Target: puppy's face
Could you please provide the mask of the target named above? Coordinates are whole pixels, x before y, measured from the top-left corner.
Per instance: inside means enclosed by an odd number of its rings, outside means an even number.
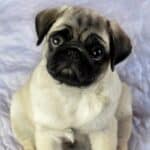
[[[114,65],[118,63],[128,56],[131,50],[131,46],[130,41],[125,33],[121,29],[118,25],[114,23],[109,21],[105,18],[101,16],[89,9],[85,9],[77,7],[62,7],[43,11],[38,14],[36,18],[36,28],[38,36],[38,45],[42,42],[43,38],[46,37],[47,50],[46,54],[47,64],[47,70],[50,75],[57,80],[71,86],[87,86],[94,82],[97,78],[104,75],[110,63],[113,71]]]

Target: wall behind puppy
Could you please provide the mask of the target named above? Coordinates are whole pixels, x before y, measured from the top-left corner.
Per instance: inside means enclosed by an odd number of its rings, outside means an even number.
[[[16,143],[12,135],[10,127],[9,114],[9,110],[11,94],[18,88],[23,84],[34,68],[38,62],[40,58],[40,47],[36,47],[36,41],[37,39],[34,27],[34,18],[37,12],[41,10],[49,7],[53,7],[57,5],[67,4],[71,4],[80,5],[88,7],[93,8],[112,19],[116,19],[119,23],[129,35],[132,39],[134,52],[132,54],[128,59],[117,67],[119,73],[122,80],[126,81],[132,88],[132,92],[134,96],[133,106],[134,108],[134,115],[133,124],[134,122],[132,137],[130,143],[130,150],[150,150],[150,88],[150,28],[150,17],[149,12],[150,4],[150,0],[145,1],[135,0],[88,0],[27,0],[23,1],[19,0],[0,0],[0,150],[19,150],[20,148]]]

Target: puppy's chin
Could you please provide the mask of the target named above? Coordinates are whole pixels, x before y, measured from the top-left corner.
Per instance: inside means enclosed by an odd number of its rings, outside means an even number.
[[[90,78],[86,77],[87,78],[80,77],[80,75],[76,73],[76,72],[73,68],[69,67],[71,68],[63,68],[60,72],[59,70],[59,74],[57,71],[57,73],[53,71],[51,71],[48,69],[49,74],[56,80],[69,86],[83,87],[88,86],[94,82],[94,79],[89,77]]]

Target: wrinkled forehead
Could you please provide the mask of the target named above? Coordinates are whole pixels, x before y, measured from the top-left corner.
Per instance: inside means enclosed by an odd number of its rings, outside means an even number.
[[[60,30],[66,26],[70,26],[73,31],[74,36],[76,36],[76,37],[82,34],[82,37],[84,41],[84,38],[88,36],[88,34],[93,33],[95,33],[102,37],[107,43],[108,41],[107,24],[107,19],[101,16],[96,12],[92,10],[88,9],[86,9],[75,7],[68,7],[63,15],[63,16],[58,19],[57,20],[51,29],[51,31],[55,31]]]

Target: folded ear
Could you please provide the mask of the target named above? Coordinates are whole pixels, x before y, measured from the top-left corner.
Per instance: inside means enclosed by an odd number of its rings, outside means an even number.
[[[131,53],[132,47],[131,42],[128,36],[127,35],[116,22],[112,21],[108,21],[109,32],[110,36],[110,49],[111,63],[111,67],[112,71],[114,70],[114,66],[122,61]]]
[[[39,45],[43,40],[45,35],[46,35],[50,28],[53,24],[58,18],[59,16],[63,14],[63,10],[65,9],[59,8],[54,8],[52,9],[44,10],[37,14],[37,15],[35,19],[35,25],[38,38],[37,45]]]

